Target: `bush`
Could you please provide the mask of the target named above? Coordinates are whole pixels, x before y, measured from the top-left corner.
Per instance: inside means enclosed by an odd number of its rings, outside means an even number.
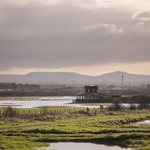
[[[129,109],[132,110],[136,110],[137,106],[136,108],[136,105],[132,104],[131,103]]]
[[[137,96],[133,96],[131,100],[132,103],[138,103],[138,108],[142,109],[146,109],[150,108],[150,96],[146,95],[139,95]]]
[[[146,109],[150,108],[149,103],[150,105],[150,97],[146,95],[142,95],[141,97],[140,95],[139,108],[142,109]]]
[[[113,104],[108,107],[108,110],[113,111],[121,110],[122,108],[122,107],[118,100],[116,98],[114,101],[113,99]]]
[[[9,117],[13,117],[17,115],[17,113],[15,109],[10,106],[8,106],[8,107],[4,109],[4,116]]]

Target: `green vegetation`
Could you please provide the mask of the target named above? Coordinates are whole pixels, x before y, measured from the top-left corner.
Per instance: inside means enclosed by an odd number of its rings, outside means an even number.
[[[2,107],[0,110],[0,147],[5,150],[13,150],[11,149],[20,150],[31,150],[38,149],[38,147],[42,147],[49,146],[49,143],[55,141],[76,141],[95,142],[107,144],[118,144],[125,147],[133,147],[137,149],[150,149],[150,126],[142,125],[136,125],[135,122],[150,119],[150,115],[149,110],[127,110],[127,109],[116,111],[112,111],[105,109],[92,109],[80,108],[58,107],[45,107],[30,109],[14,109],[9,107],[4,109]]]

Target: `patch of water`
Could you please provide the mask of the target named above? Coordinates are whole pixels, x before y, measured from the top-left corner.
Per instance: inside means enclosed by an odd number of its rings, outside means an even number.
[[[51,143],[49,147],[47,148],[39,149],[42,150],[131,150],[131,148],[122,148],[118,146],[109,146],[101,144],[87,143],[81,143],[65,142],[59,142],[57,143]]]
[[[35,107],[48,106],[67,106],[67,104],[72,102],[72,99],[74,99],[74,97],[67,96],[63,96],[57,97],[53,96],[51,97],[38,97],[33,99],[35,100],[30,100],[30,97],[29,97],[22,99],[22,97],[17,97],[17,100],[12,98],[5,100],[5,99],[0,101],[0,107],[4,107],[11,106],[15,108],[31,108]],[[24,100],[25,99],[27,100]]]
[[[30,100],[30,96],[29,98],[27,97],[26,99],[28,100],[23,100],[22,97],[17,97],[17,100],[14,99],[16,98],[10,98],[10,101],[9,99],[5,100],[1,100],[0,103],[0,107],[6,107],[11,106],[15,108],[30,108],[46,106],[61,106],[78,107],[84,107],[95,108],[99,108],[100,106],[100,104],[73,104],[72,102],[74,98],[75,100],[75,97],[73,96],[62,96],[58,97],[52,96],[50,97],[38,97],[33,99],[35,100]]]
[[[0,100],[0,107],[6,107],[11,106],[15,108],[30,108],[46,106],[67,106],[72,107],[93,108],[100,108],[100,105],[103,105],[104,108],[106,108],[110,105],[112,104],[108,103],[72,103],[75,98],[75,96],[51,96],[47,97],[11,97],[6,99]],[[123,106],[128,107],[129,107],[129,104],[122,104]]]
[[[135,124],[140,125],[150,125],[150,120],[146,120],[144,121],[138,122]]]

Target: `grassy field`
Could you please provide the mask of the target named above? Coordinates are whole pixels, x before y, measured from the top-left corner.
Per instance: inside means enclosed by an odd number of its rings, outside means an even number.
[[[146,150],[150,149],[150,126],[143,125],[139,125],[133,124],[136,122],[150,119],[150,115],[149,110],[131,110],[113,111],[109,111],[106,109],[101,110],[99,109],[91,109],[88,111],[85,109],[79,108],[57,107],[47,107],[45,108],[23,109],[16,109],[10,110],[17,112],[12,116],[7,112],[6,114],[6,109],[1,109],[0,122],[0,147],[5,150],[21,150],[32,150],[37,149],[41,147],[49,146],[49,142],[60,141],[66,141],[93,142],[107,144],[115,144],[120,145],[124,147],[133,147],[139,150]]]

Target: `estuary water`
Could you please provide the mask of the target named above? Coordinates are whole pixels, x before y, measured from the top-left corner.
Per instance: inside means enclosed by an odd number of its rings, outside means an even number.
[[[6,99],[6,98],[1,99],[0,102],[0,107],[5,107],[12,106],[14,108],[30,108],[46,106],[61,106],[78,107],[82,107],[97,108],[101,106],[98,104],[72,104],[72,103],[75,98],[75,96],[61,96],[57,97],[53,96],[51,97],[17,97],[15,98],[11,97]]]
[[[101,144],[87,143],[80,143],[66,142],[62,143],[64,142],[60,142],[56,143],[51,143],[49,147],[43,149],[48,150],[131,150],[131,148],[124,148],[117,146],[113,145],[115,146],[109,146]],[[41,148],[40,150],[42,150]]]
[[[56,97],[52,96],[54,97],[20,97],[12,98],[14,97],[6,98],[6,101],[4,97],[0,102],[0,107],[6,107],[11,106],[15,108],[31,108],[45,106],[68,106],[70,102],[71,104],[72,102],[72,100],[76,97],[65,97],[67,96]]]

